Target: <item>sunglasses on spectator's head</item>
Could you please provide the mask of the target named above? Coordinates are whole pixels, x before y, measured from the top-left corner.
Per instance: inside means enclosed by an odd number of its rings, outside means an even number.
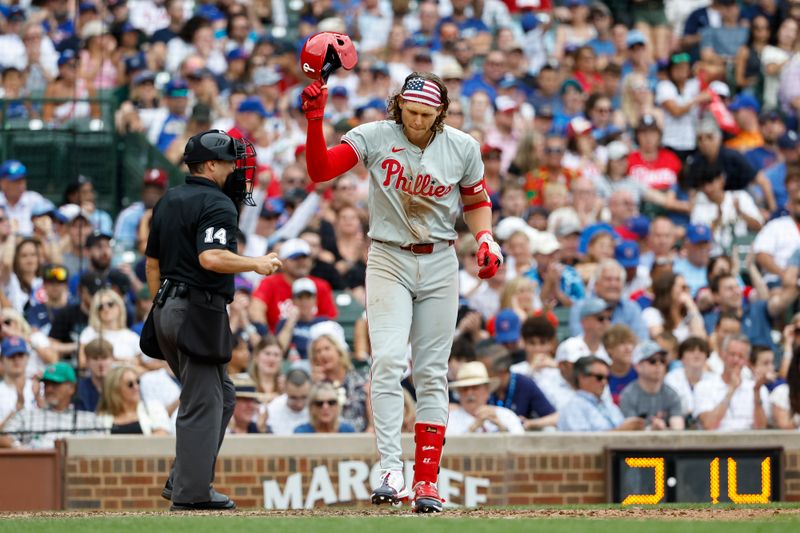
[[[607,374],[602,374],[590,373],[586,375],[588,376],[586,377],[591,377],[595,378],[598,382],[603,382],[608,381],[609,377]]]
[[[100,302],[98,305],[98,310],[102,310],[106,308],[114,308],[117,304],[113,301],[108,301],[106,302]]]
[[[667,360],[665,355],[656,355],[654,356],[649,358],[645,360],[648,364],[653,365],[662,364],[666,364]]]
[[[137,378],[136,380],[130,380],[126,382],[126,386],[130,389],[132,389],[135,387],[140,385],[140,379]]]

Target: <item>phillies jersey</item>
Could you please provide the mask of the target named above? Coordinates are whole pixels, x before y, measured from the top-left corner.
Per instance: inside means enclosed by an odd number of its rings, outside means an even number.
[[[631,178],[649,188],[665,191],[677,184],[677,179],[681,170],[682,164],[680,160],[672,151],[663,148],[659,150],[656,160],[650,161],[645,161],[642,157],[639,151],[632,152],[629,157],[629,168],[628,172]]]
[[[403,246],[413,244],[457,239],[454,223],[460,212],[460,187],[470,187],[482,182],[484,169],[478,142],[467,134],[448,126],[441,132],[435,134],[430,143],[424,150],[411,143],[403,132],[403,125],[386,120],[364,124],[351,130],[341,140],[351,146],[369,171],[370,176],[369,193],[370,216],[368,236],[372,239]]]

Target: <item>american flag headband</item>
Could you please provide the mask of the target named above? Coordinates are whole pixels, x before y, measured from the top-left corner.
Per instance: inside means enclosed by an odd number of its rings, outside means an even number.
[[[438,85],[432,81],[417,77],[407,81],[401,93],[403,100],[415,102],[436,107],[442,105],[441,91]]]

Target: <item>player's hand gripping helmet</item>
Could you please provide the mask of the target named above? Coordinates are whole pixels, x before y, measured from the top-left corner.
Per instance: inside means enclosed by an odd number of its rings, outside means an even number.
[[[255,202],[252,197],[252,192],[256,169],[255,161],[256,152],[252,143],[245,139],[235,139],[222,130],[210,130],[196,135],[190,138],[186,145],[183,158],[185,163],[199,163],[212,160],[235,161],[235,169],[227,178],[222,191],[235,202],[238,210],[239,205],[256,206]]]
[[[357,62],[357,52],[349,36],[340,33],[330,32],[321,32],[309,37],[305,43],[300,55],[300,65],[305,75],[311,79],[327,81],[328,76],[339,67],[349,70],[353,69]]]

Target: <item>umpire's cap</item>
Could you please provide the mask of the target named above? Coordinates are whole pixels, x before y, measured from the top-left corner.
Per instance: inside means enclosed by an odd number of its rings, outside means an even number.
[[[213,160],[220,160],[229,161],[236,160],[237,156],[234,139],[224,131],[220,130],[209,130],[196,135],[190,138],[186,145],[183,158],[185,163],[198,163]]]

